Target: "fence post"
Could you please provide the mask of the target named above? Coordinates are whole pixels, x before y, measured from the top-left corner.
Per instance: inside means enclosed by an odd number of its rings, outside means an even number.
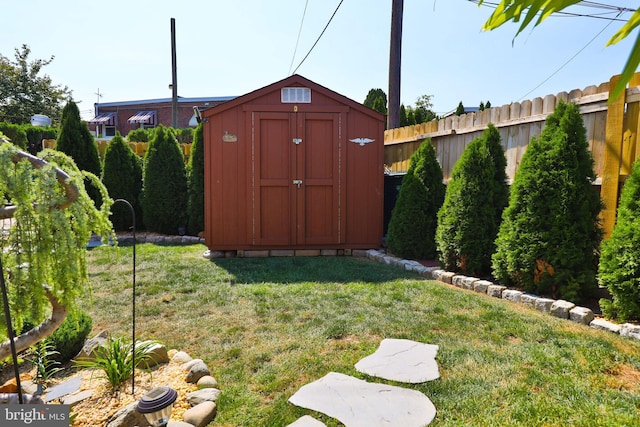
[[[605,206],[601,214],[603,231],[605,239],[609,237],[613,229],[616,217],[618,189],[620,173],[621,156],[623,136],[624,115],[626,96],[625,91],[623,94],[609,104],[607,114],[605,136],[605,147],[602,177],[601,198]],[[615,75],[610,80],[610,88],[615,87],[621,75]]]

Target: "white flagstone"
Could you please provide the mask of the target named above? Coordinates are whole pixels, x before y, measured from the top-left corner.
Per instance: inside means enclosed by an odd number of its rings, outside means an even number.
[[[360,360],[355,366],[356,370],[365,374],[385,379],[414,384],[433,380],[440,377],[438,366],[435,360],[439,346],[426,344],[404,339],[384,339],[375,353]]]
[[[287,426],[288,427],[326,427],[326,425],[320,421],[319,421],[308,415],[305,415]]]
[[[432,402],[422,393],[418,391],[390,385],[371,383],[342,374],[331,372],[324,377],[300,388],[288,401],[292,404],[323,413],[340,421],[347,427],[387,427],[391,426],[414,427],[423,427],[429,425],[436,415],[436,409]]]

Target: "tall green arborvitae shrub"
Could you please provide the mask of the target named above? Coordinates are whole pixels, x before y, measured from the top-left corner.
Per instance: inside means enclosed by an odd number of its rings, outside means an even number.
[[[610,238],[603,242],[599,270],[599,278],[602,285],[606,286],[612,296],[612,300],[600,300],[602,311],[607,317],[624,321],[640,320],[640,160],[636,160],[631,175],[624,184],[618,208],[617,221]]]
[[[86,123],[81,121],[79,110],[77,106],[73,101],[69,101],[63,109],[59,134],[56,142],[55,149],[68,155],[73,159],[80,170],[90,172],[99,178],[101,175],[101,164],[98,149],[93,137]],[[90,198],[99,206],[101,202],[99,191],[87,180],[85,180],[85,187]]]
[[[190,235],[195,235],[204,230],[204,152],[203,125],[199,124],[194,133],[188,166],[187,168],[188,172],[189,195],[188,202],[188,231]]]
[[[131,203],[136,215],[136,229],[142,224],[141,209],[139,201],[142,185],[142,159],[137,155],[133,151],[118,132],[108,145],[105,152],[102,180],[112,199],[124,199]],[[131,209],[123,203],[116,203],[111,207],[112,213],[111,220],[115,230],[120,231],[128,230],[132,226]]]
[[[491,273],[491,257],[495,250],[495,241],[501,220],[502,213],[508,202],[508,185],[506,181],[506,159],[502,148],[500,134],[494,125],[490,124],[482,136],[472,141],[454,167],[451,178],[447,186],[444,203],[438,214],[438,225],[436,235],[440,264],[449,271],[460,272],[477,276],[485,276]]]
[[[596,289],[597,253],[602,234],[598,216],[602,208],[602,202],[591,184],[595,179],[592,156],[589,150],[584,126],[577,106],[560,101],[554,113],[547,118],[545,128],[539,138],[532,138],[515,177],[511,190],[509,205],[505,210],[496,243],[496,252],[493,257],[494,274],[501,283],[522,286],[528,292],[576,301],[580,301]]]
[[[428,138],[411,157],[409,170],[403,179],[397,201],[393,210],[387,233],[387,244],[390,251],[397,256],[414,259],[435,259],[436,255],[435,235],[437,222],[437,213],[442,205],[445,191],[442,170],[437,160],[435,150]]]
[[[163,126],[158,126],[150,142],[144,159],[142,204],[144,223],[148,231],[152,231],[167,234],[177,234],[179,227],[186,227],[187,195],[187,178],[183,155],[173,133]]]

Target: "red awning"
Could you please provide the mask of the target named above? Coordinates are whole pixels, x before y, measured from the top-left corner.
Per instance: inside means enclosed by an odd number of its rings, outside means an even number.
[[[116,118],[116,113],[114,112],[110,112],[108,113],[102,113],[98,115],[89,121],[89,124],[100,124],[108,126],[115,126]]]
[[[138,123],[152,125],[156,125],[156,111],[138,111],[135,115],[130,117],[128,120],[129,123]]]

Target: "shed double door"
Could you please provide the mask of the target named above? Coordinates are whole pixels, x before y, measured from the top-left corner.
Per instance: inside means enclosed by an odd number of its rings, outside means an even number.
[[[252,223],[253,244],[268,247],[308,245],[328,245],[341,243],[340,192],[340,113],[253,112],[252,125],[252,204],[253,208]]]

